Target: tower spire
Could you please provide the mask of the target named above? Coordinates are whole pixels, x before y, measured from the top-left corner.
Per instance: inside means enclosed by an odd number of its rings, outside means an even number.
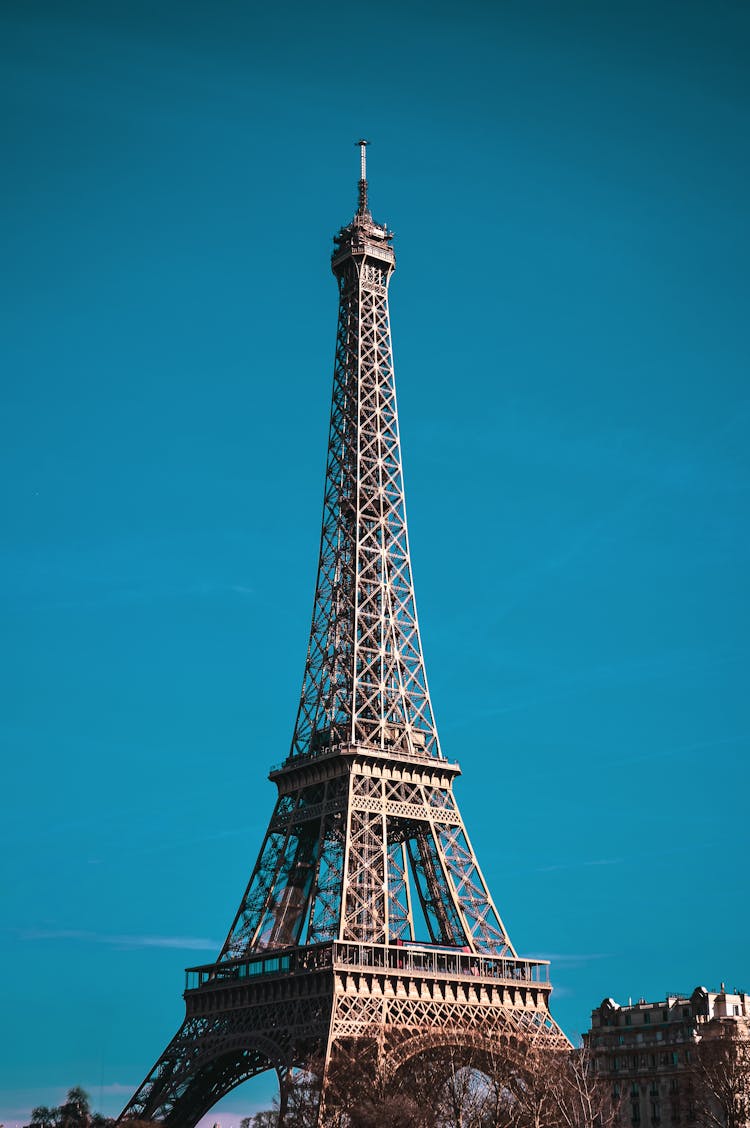
[[[363,216],[368,214],[368,186],[366,170],[366,148],[369,143],[367,140],[361,139],[356,143],[360,149],[360,177],[358,185],[359,193],[358,214]]]

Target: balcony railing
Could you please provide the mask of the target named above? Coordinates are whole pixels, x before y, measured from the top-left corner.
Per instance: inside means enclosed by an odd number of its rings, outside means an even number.
[[[189,968],[186,972],[186,992],[210,985],[308,973],[327,968],[383,971],[436,978],[464,978],[518,985],[527,984],[549,986],[549,961],[533,960],[474,953],[461,949],[435,945],[411,943],[384,945],[335,941],[308,947],[288,949],[272,953],[259,953],[243,959]]]
[[[525,982],[549,985],[549,961],[530,960],[473,953],[462,949],[412,943],[386,946],[336,941],[334,960],[336,966],[369,969],[385,968],[396,971],[437,976],[478,977],[484,979],[499,979],[516,983]]]

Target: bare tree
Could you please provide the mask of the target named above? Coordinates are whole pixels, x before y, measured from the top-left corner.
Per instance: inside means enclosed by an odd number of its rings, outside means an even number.
[[[437,1107],[437,1128],[494,1128],[498,1104],[496,1087],[492,1079],[480,1068],[480,1061],[466,1060],[466,1055],[451,1049],[444,1059],[448,1072],[443,1082]]]
[[[552,1081],[551,1054],[531,1048],[517,1052],[515,1060],[509,1058],[505,1075],[505,1084],[511,1100],[507,1102],[505,1110],[508,1128],[557,1128],[555,1117],[556,1105]]]
[[[719,1023],[707,1033],[693,1050],[691,1071],[696,1108],[700,1124],[706,1128],[750,1128],[750,1031],[730,1023]]]
[[[423,1108],[431,1113],[430,1124],[437,1128],[559,1128],[553,1117],[553,1101],[547,1066],[549,1055],[542,1055],[523,1047],[499,1045],[495,1049],[462,1047],[446,1048],[424,1055],[417,1069],[413,1065],[405,1080]]]
[[[326,1128],[616,1128],[618,1109],[609,1084],[595,1077],[588,1049],[565,1051],[499,1045],[495,1051],[462,1047],[437,1047],[412,1059],[389,1080],[378,1069],[377,1044],[363,1040],[337,1045],[326,1079],[326,1100],[322,1121]],[[306,1072],[298,1074],[290,1089],[284,1128],[318,1128],[318,1070],[314,1065]],[[243,1121],[242,1128],[277,1128],[279,1109],[277,1101],[274,1109]]]
[[[313,1069],[296,1069],[285,1081],[285,1091],[286,1101],[283,1122],[281,1118],[281,1097],[274,1098],[271,1109],[261,1111],[240,1121],[240,1128],[276,1128],[283,1124],[284,1128],[316,1128],[318,1121],[320,1086],[319,1079]]]
[[[324,1114],[322,1120],[326,1128],[436,1128],[434,1105],[437,1089],[444,1079],[444,1072],[433,1060],[422,1064],[425,1068],[407,1069],[389,1079],[383,1071],[376,1040],[354,1039],[336,1045],[328,1066]]]
[[[584,1045],[562,1055],[556,1055],[555,1060],[550,1063],[550,1068],[553,1103],[560,1128],[614,1128],[619,1122],[620,1099],[614,1095],[611,1084],[597,1076],[593,1057],[588,1046]]]
[[[495,1106],[485,1123],[495,1128],[614,1128],[618,1124],[619,1100],[614,1097],[611,1086],[597,1077],[589,1051],[584,1048],[568,1050],[521,1046],[508,1048],[490,1056],[488,1074],[493,1086],[487,1091],[487,1097],[494,1093]],[[486,1098],[485,1111],[490,1114],[489,1102]]]
[[[273,1109],[256,1113],[254,1116],[243,1118],[240,1122],[240,1128],[278,1128],[278,1120],[279,1116],[278,1109]]]

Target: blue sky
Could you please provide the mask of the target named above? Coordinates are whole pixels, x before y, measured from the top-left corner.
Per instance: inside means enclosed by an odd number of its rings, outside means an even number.
[[[96,1106],[116,1113],[182,1020],[182,967],[212,959],[234,915],[274,801],[266,770],[287,755],[302,674],[316,563],[336,313],[329,241],[356,207],[357,137],[370,137],[371,207],[397,234],[391,305],[414,570],[428,675],[445,753],[464,767],[457,794],[476,851],[518,951],[553,958],[553,1013],[572,1036],[603,997],[655,997],[723,980],[747,987],[748,542],[748,6],[729,3],[447,3],[257,7],[250,3],[6,4],[0,15],[3,256],[1,466],[3,837],[1,855],[4,1049],[0,1059],[0,1121],[22,1124],[32,1103],[55,1103],[71,1084],[88,1086]],[[221,1124],[267,1100],[274,1085],[263,1080],[226,1099]]]

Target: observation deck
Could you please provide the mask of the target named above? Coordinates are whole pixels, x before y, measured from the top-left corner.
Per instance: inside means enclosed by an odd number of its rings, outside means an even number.
[[[460,775],[461,769],[458,763],[413,747],[407,751],[401,746],[382,748],[369,744],[342,743],[316,744],[308,753],[291,755],[287,759],[271,768],[267,778],[281,786],[282,779],[288,787],[288,777],[295,778],[303,774],[310,774],[310,769],[319,768],[322,772],[326,769],[340,770],[342,761],[350,763],[357,761],[368,764],[378,772],[385,770],[397,771],[400,775],[412,773],[417,777],[440,777],[448,781]]]
[[[549,960],[489,955],[446,946],[408,942],[381,945],[337,940],[314,945],[254,954],[246,958],[186,968],[185,997],[260,981],[332,971],[336,973],[369,973],[398,981],[403,978],[406,994],[410,980],[464,980],[469,984],[500,985],[511,988],[534,987],[550,992]]]

